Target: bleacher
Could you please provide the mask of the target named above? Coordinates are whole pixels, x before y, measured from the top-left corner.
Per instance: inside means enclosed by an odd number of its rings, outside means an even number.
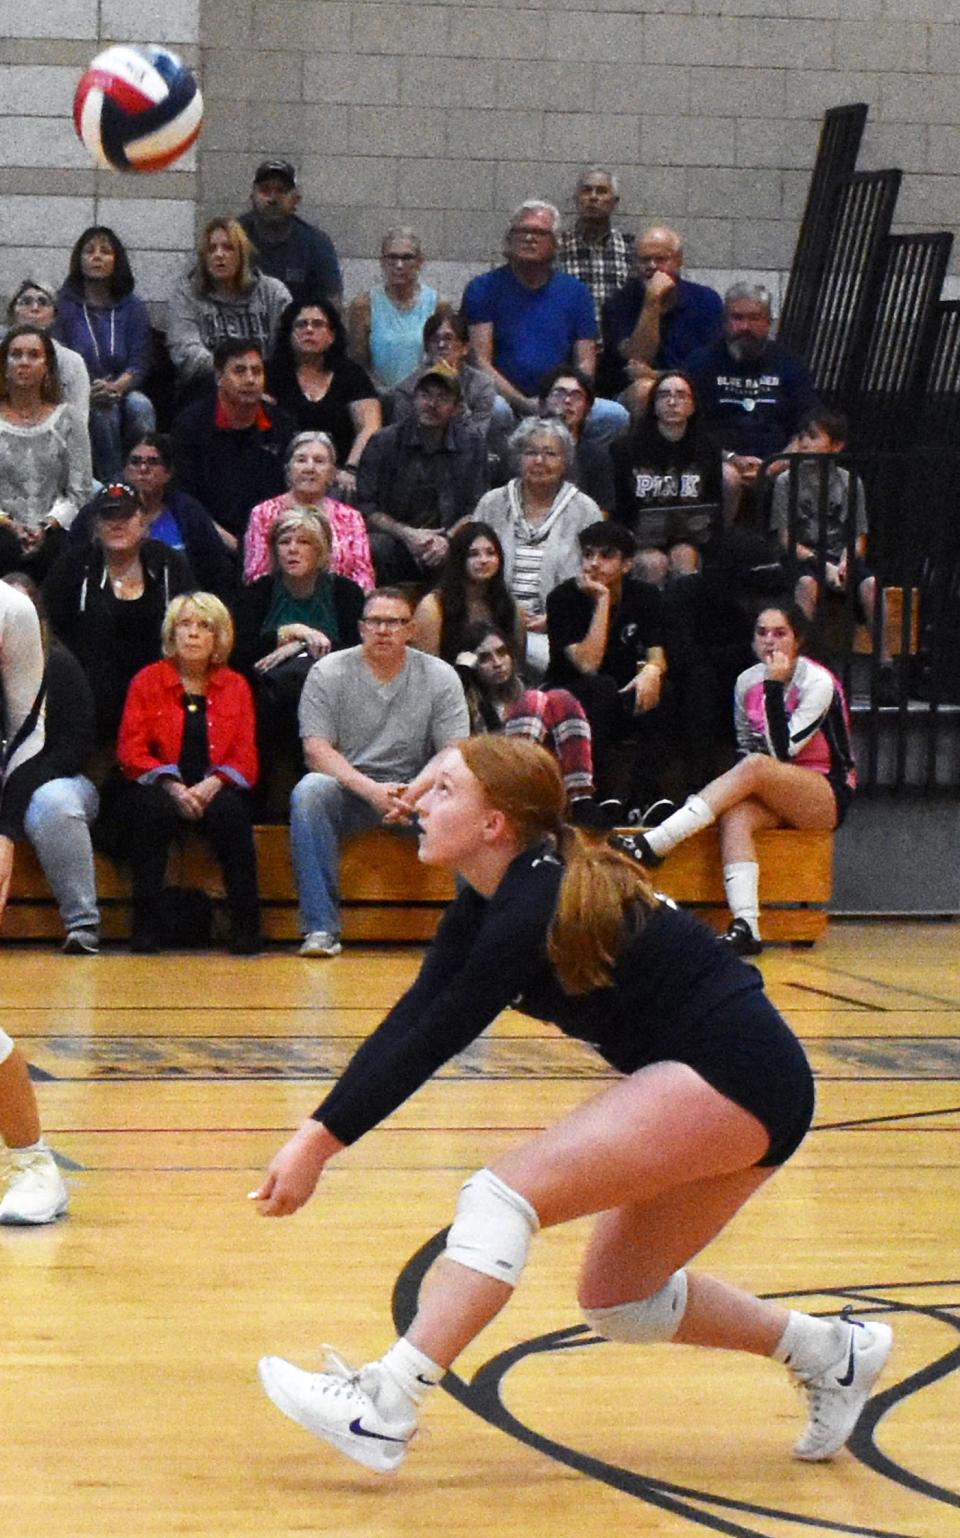
[[[346,843],[340,865],[344,939],[349,941],[414,942],[430,939],[454,890],[448,873],[419,863],[413,838],[376,829]],[[833,838],[831,834],[774,829],[756,835],[761,869],[760,893],[766,939],[810,944],[827,931],[827,904],[831,895]],[[656,889],[697,911],[713,928],[724,929],[728,922],[716,828],[710,829],[677,848],[653,877]],[[292,942],[298,939],[296,896],[286,827],[262,824],[255,831],[264,933],[269,940]],[[63,933],[56,907],[30,846],[17,846],[14,876],[4,927],[5,938],[19,940],[59,940]],[[96,864],[104,939],[116,941],[128,937],[131,924],[130,882],[112,861],[98,854]],[[172,854],[167,878],[173,884],[201,889],[215,897],[223,896],[219,870],[203,838],[190,833]]]

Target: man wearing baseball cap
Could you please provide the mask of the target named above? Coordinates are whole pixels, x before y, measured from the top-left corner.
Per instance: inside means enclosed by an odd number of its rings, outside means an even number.
[[[413,416],[374,433],[365,446],[358,469],[356,503],[367,521],[368,537],[379,584],[390,584],[422,580],[424,575],[441,566],[446,557],[448,532],[456,522],[471,515],[487,484],[486,440],[478,427],[457,415],[461,386],[456,370],[441,359],[422,373],[413,394]]]
[[[295,213],[301,198],[294,164],[282,158],[271,158],[262,162],[255,171],[251,193],[251,210],[239,215],[239,222],[255,246],[259,270],[284,282],[296,301],[323,296],[339,304],[342,293],[342,276],[334,245],[326,233],[302,219]]]

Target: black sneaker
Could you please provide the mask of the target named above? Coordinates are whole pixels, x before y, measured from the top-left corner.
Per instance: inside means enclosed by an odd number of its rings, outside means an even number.
[[[655,869],[664,863],[662,857],[656,855],[643,835],[639,834],[618,834],[612,837],[609,841],[612,847],[648,869]]]
[[[762,941],[756,937],[745,919],[736,917],[723,935],[718,937],[720,943],[737,956],[743,957],[760,955],[763,950]]]
[[[608,798],[597,802],[597,810],[608,828],[624,825],[625,813],[622,801],[616,798]]]
[[[571,825],[593,833],[606,834],[612,831],[620,821],[617,811],[612,810],[612,806],[619,810],[620,803],[598,803],[592,798],[581,797],[570,800],[567,818]]]
[[[639,824],[645,828],[651,828],[659,826],[677,810],[676,803],[668,798],[660,798],[654,802],[643,811]]]

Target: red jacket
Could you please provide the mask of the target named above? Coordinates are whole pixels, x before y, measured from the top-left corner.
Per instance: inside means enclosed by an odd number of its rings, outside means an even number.
[[[118,736],[117,759],[126,778],[148,784],[165,774],[180,778],[178,766],[183,736],[183,687],[176,666],[168,659],[147,666],[135,675],[129,687]],[[247,790],[256,782],[258,770],[253,699],[249,685],[241,675],[225,666],[214,667],[208,678],[206,714],[210,770],[226,782]]]

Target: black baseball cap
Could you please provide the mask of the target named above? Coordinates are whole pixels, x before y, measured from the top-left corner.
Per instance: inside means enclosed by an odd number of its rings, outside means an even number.
[[[255,184],[272,177],[282,178],[288,182],[291,187],[295,187],[297,182],[296,171],[292,163],[284,159],[277,158],[264,161],[257,168],[253,179]]]
[[[126,482],[112,482],[102,487],[93,500],[93,512],[96,517],[116,520],[132,518],[140,509],[140,498],[138,492]]]

